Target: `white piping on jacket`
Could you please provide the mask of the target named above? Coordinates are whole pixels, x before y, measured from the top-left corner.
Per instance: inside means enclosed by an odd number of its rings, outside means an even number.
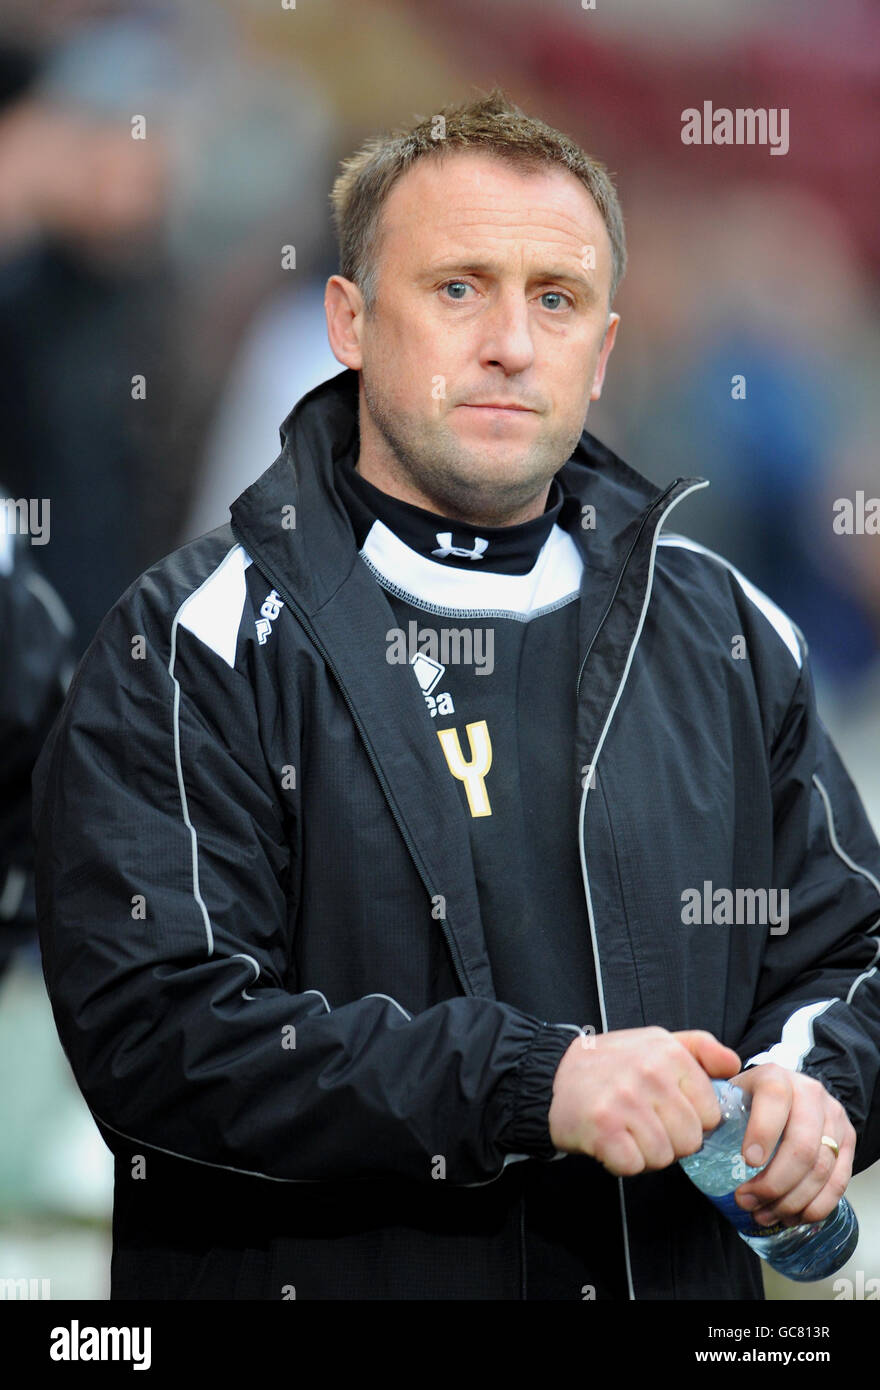
[[[873,887],[880,898],[880,880],[869,870],[855,862],[843,849],[837,837],[829,794],[818,775],[814,773],[812,779],[822,799],[826,815],[829,838],[833,850],[844,863],[854,872],[865,878]],[[876,973],[877,966],[874,964],[857,977],[847,995],[845,1003],[850,1003],[856,990],[863,981]],[[870,934],[880,928],[880,918],[868,930]],[[878,939],[875,950],[875,962],[880,956],[880,939]]]
[[[324,994],[320,990],[314,989],[309,989],[301,992],[304,994],[313,993],[318,995],[322,1000],[328,1013],[332,1012],[331,1008]]]
[[[403,1015],[408,1021],[412,1021],[412,1016],[395,1000],[386,994],[382,993],[371,993],[361,997],[366,998],[374,997],[384,999],[393,1004]]]
[[[841,1002],[850,1003],[859,985],[876,973],[877,965],[873,964],[854,979],[844,1002],[837,998],[801,1007],[783,1023],[781,1040],[765,1051],[749,1058],[746,1065],[773,1062],[796,1071],[801,1070],[807,1056],[814,1046],[813,1027],[814,1018],[833,1004]],[[833,851],[850,870],[866,879],[880,896],[880,880],[869,870],[855,862],[841,846],[837,836],[829,793],[818,775],[814,772],[812,779],[822,801],[830,843]],[[880,938],[875,945],[874,962],[880,957]],[[870,935],[880,927],[880,917],[868,930]]]
[[[791,654],[800,670],[802,663],[802,655],[796,628],[789,616],[768,596],[743,575],[732,563],[718,553],[686,537],[672,534],[661,538],[660,544],[667,547],[675,547],[685,549],[708,556],[724,566],[736,579],[745,594],[774,628]]]
[[[236,953],[228,959],[240,958],[246,960],[254,967],[255,971],[254,984],[259,979],[260,973],[260,967],[257,961],[251,955],[244,953]],[[240,992],[243,998],[250,1001],[254,1001],[254,996],[248,994],[244,987]]]
[[[814,773],[812,779],[822,799],[825,810],[830,843],[834,851],[843,862],[853,871],[866,879],[872,886],[880,898],[880,880],[871,872],[862,866],[858,865],[842,848],[837,837],[829,795],[824,785],[818,775]]]
[[[814,1019],[841,1000],[834,998],[811,1002],[799,1007],[784,1023],[780,1040],[764,1051],[749,1058],[744,1066],[766,1063],[773,1063],[793,1071],[800,1071],[805,1058],[815,1045],[813,1031]]]
[[[682,501],[693,492],[709,486],[708,480],[692,484],[666,507],[659,520],[653,536],[646,591],[640,616],[616,695],[599,738],[591,766],[591,776],[585,780],[579,815],[579,852],[588,914],[603,1032],[608,1032],[608,1024],[595,923],[584,844],[584,824],[586,801],[594,770],[624,690],[644,625],[652,593],[657,548],[660,537],[660,530],[667,516]],[[619,1176],[618,1183],[629,1299],[636,1300],[633,1285],[623,1181]]]
[[[196,832],[189,815],[180,751],[180,685],[174,673],[177,642],[177,628],[184,610],[218,576],[236,552],[247,559],[243,569],[252,561],[239,543],[229,549],[221,561],[199,586],[183,600],[172,619],[168,673],[174,685],[173,718],[175,765],[183,819],[190,833],[192,872],[192,892],[202,916],[207,943],[208,956],[212,956],[214,947],[213,930],[208,911],[200,892],[198,860],[198,844]],[[218,650],[218,655],[223,656],[223,652]]]

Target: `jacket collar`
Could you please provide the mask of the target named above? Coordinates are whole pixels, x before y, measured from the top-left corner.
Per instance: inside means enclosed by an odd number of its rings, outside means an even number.
[[[236,499],[231,508],[233,530],[249,552],[268,561],[273,571],[286,573],[304,611],[311,617],[340,586],[356,561],[357,553],[349,517],[334,483],[334,465],[341,454],[356,455],[358,444],[358,372],[346,369],[303,396],[280,426],[282,449],[276,461]],[[668,492],[644,478],[585,429],[572,456],[556,474],[567,494],[558,521],[579,544],[587,567],[596,574],[614,575],[652,505]]]

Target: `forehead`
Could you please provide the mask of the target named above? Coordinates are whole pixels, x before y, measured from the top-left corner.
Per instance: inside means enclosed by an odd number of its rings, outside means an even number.
[[[395,183],[385,202],[381,221],[382,247],[408,259],[458,250],[473,253],[478,247],[503,253],[505,249],[550,249],[581,258],[584,244],[594,244],[610,255],[610,242],[601,213],[586,187],[576,175],[558,165],[523,166],[481,150],[456,150],[420,159]]]

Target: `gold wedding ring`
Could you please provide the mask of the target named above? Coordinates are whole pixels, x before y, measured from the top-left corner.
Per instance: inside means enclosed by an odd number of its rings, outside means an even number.
[[[836,1159],[839,1155],[839,1146],[835,1139],[824,1134],[821,1138],[820,1143],[828,1146],[832,1151]]]

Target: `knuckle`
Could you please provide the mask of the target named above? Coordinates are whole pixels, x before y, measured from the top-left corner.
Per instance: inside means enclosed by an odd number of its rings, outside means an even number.
[[[693,1130],[688,1130],[687,1136],[683,1138],[679,1156],[683,1156],[693,1154],[699,1151],[702,1146],[704,1137],[702,1130],[695,1127]]]
[[[631,1108],[637,1103],[637,1088],[630,1079],[619,1082],[616,1092],[615,1108]]]
[[[816,1204],[810,1203],[800,1214],[801,1222],[811,1224],[823,1220],[827,1214],[823,1203]]]
[[[771,1099],[783,1100],[788,1098],[791,1093],[791,1082],[778,1068],[776,1073],[769,1075],[765,1078],[761,1089],[763,1094]]]
[[[610,1136],[617,1128],[613,1107],[606,1101],[601,1101],[595,1106],[592,1117],[594,1128],[603,1135]]]
[[[762,1074],[765,1078],[772,1079],[780,1079],[786,1075],[785,1070],[777,1063],[771,1062],[765,1063],[762,1069]]]
[[[759,1184],[749,1189],[752,1193],[759,1201],[759,1205],[765,1203],[774,1202],[781,1194],[781,1189],[778,1184],[769,1179],[765,1179]]]
[[[789,1153],[790,1159],[804,1169],[811,1169],[815,1164],[818,1155],[814,1144],[802,1136],[795,1136],[790,1140]],[[823,1148],[828,1146],[819,1146]]]
[[[791,1217],[796,1215],[802,1211],[804,1204],[803,1194],[798,1198],[783,1195],[775,1202],[775,1209],[780,1217]]]

